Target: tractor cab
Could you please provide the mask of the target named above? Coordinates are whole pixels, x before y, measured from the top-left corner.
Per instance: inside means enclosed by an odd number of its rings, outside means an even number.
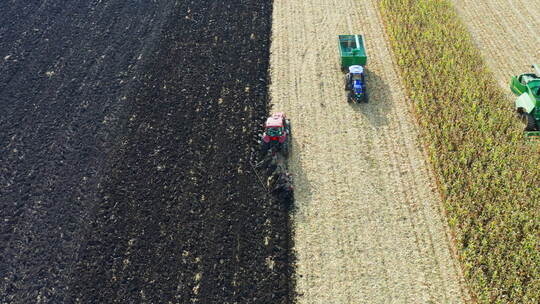
[[[283,134],[283,127],[270,127],[268,128],[267,128],[266,132],[271,139],[271,141],[273,137],[275,141],[276,140],[278,139],[275,137],[281,137]]]
[[[284,113],[277,113],[267,118],[265,125],[265,135],[262,140],[266,142],[272,141],[276,141],[283,142],[284,138]]]
[[[354,101],[356,102],[360,102],[362,101],[367,102],[367,96],[365,87],[364,68],[358,65],[354,65],[349,67],[349,72],[346,76],[346,85],[345,89],[349,91],[348,100],[350,102]]]
[[[364,69],[362,66],[356,65],[354,65],[349,67],[349,72],[351,76],[351,79],[356,80],[361,80],[363,77]]]
[[[519,83],[523,84],[521,85],[526,85],[531,81],[536,80],[540,80],[540,78],[537,77],[536,74],[532,73],[525,73],[527,74],[522,74],[518,77]]]
[[[280,150],[286,155],[288,152],[288,148],[291,132],[290,123],[283,112],[278,112],[267,118],[265,125],[265,129],[262,138],[261,145],[263,146],[263,150],[268,150],[271,148],[276,147]]]

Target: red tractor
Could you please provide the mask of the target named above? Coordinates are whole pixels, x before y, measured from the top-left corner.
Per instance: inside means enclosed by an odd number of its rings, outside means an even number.
[[[267,152],[274,149],[281,152],[283,156],[287,157],[289,152],[289,148],[291,137],[291,124],[283,112],[277,112],[268,118],[265,124],[265,129],[262,135],[262,139],[261,143],[263,152]]]

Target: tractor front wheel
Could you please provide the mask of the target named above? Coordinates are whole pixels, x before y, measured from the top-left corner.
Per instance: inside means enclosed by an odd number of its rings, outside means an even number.
[[[538,131],[538,126],[534,117],[531,113],[529,113],[525,112],[523,108],[518,108],[516,112],[519,118],[526,126],[524,131]]]
[[[533,115],[529,113],[525,113],[526,121],[526,126],[525,131],[538,131],[538,127],[536,123],[535,119]]]
[[[288,131],[288,135],[289,137],[292,136],[292,127],[291,123],[289,119],[286,120],[286,124]]]
[[[281,151],[284,157],[288,157],[289,153],[289,141],[285,141],[282,145],[281,147]]]
[[[354,97],[349,91],[349,94],[347,96],[347,101],[348,103],[352,103],[354,98]]]

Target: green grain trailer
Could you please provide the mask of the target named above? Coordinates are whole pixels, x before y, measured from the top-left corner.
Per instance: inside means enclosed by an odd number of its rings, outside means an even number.
[[[343,71],[347,71],[349,66],[353,65],[357,65],[364,66],[367,64],[367,56],[362,35],[338,35],[339,42],[339,46],[341,59],[341,68]]]

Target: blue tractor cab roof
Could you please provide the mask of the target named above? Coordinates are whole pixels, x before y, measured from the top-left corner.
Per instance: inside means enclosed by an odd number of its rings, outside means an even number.
[[[349,67],[349,72],[352,74],[362,74],[364,70],[362,66],[358,65],[353,65]]]

